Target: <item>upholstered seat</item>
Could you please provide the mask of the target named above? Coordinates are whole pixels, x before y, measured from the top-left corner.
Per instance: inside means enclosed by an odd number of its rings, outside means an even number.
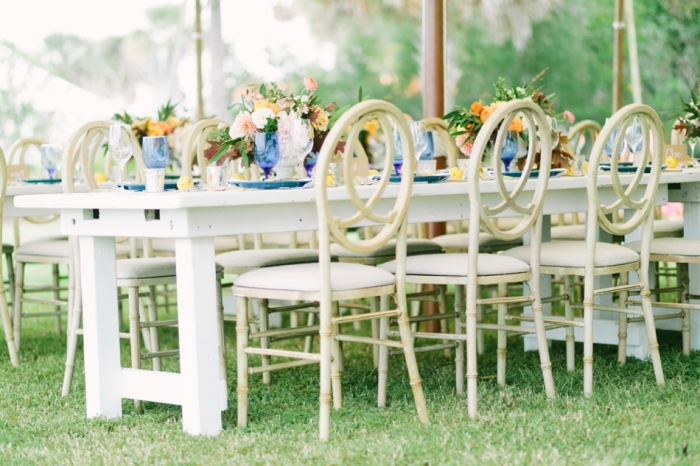
[[[684,228],[684,223],[683,219],[660,219],[654,221],[654,238],[660,238],[673,237],[678,238],[683,236]]]
[[[305,263],[318,262],[318,250],[306,249],[258,249],[254,250],[232,251],[217,255],[216,259],[224,268],[227,273],[234,273],[238,270],[247,269]]]
[[[540,265],[546,267],[586,268],[586,242],[572,241],[558,241],[556,242],[542,243]],[[599,242],[596,244],[595,261],[595,267],[605,267],[636,263],[639,259],[639,254],[622,246]],[[530,263],[530,246],[521,246],[501,253],[504,255],[516,258],[524,262]]]
[[[117,261],[117,279],[141,279],[163,277],[170,277],[176,275],[176,261],[174,257],[159,257],[157,258],[149,258],[121,259]],[[223,266],[218,263],[216,265],[216,272],[220,274],[224,270]]]
[[[650,251],[652,255],[664,255],[681,256],[696,257],[700,256],[700,240],[680,238],[667,237],[665,238],[656,238],[652,240]],[[638,253],[641,251],[641,241],[626,243],[624,246]]]
[[[30,242],[19,246],[16,250],[16,256],[32,256],[69,257],[70,251],[70,242],[67,240],[55,240],[51,241]],[[116,243],[116,256],[128,256],[129,252],[129,248],[124,243]],[[31,260],[25,260],[25,262],[31,262]]]
[[[468,277],[469,253],[454,253],[451,254],[411,256],[406,259],[406,275],[437,276],[455,276]],[[478,254],[478,275],[483,276],[517,274],[530,272],[530,266],[526,263],[515,258],[502,255],[488,254]],[[391,261],[378,266],[390,272],[395,273],[396,261]]]
[[[563,225],[553,226],[551,229],[551,241],[585,241],[585,224],[580,224],[578,225]]]
[[[460,233],[456,234],[442,235],[431,240],[441,246],[443,250],[448,251],[455,250],[464,251],[468,250],[469,240],[469,233]],[[479,232],[479,242],[480,248],[486,249],[501,248],[507,248],[515,246],[522,245],[522,237],[511,241],[504,241],[497,239],[485,232]]]
[[[655,238],[676,237],[682,237],[684,225],[682,220],[676,220],[662,219],[660,220],[655,220],[653,228]],[[574,240],[585,240],[585,224],[577,225],[563,225],[551,227],[551,238],[553,241]]]
[[[238,242],[235,237],[225,236],[221,236],[219,237],[215,237],[214,241],[216,254],[224,253],[230,251],[237,250],[239,247]],[[169,253],[174,254],[175,250],[175,240],[170,238],[151,238],[151,248],[154,253]]]
[[[353,252],[337,244],[330,244],[330,251],[332,255],[341,258],[390,257],[394,257],[396,250],[396,244],[395,240],[390,240],[387,244],[368,254]],[[421,239],[407,239],[407,255],[428,254],[436,254],[442,252],[442,247],[438,244],[431,240]]]
[[[316,263],[307,263],[263,268],[244,273],[234,280],[234,286],[238,288],[254,288],[306,292],[320,292],[321,283],[320,266]],[[352,290],[390,285],[394,283],[394,278],[393,274],[378,268],[361,264],[337,262],[330,264],[331,291],[337,291]]]

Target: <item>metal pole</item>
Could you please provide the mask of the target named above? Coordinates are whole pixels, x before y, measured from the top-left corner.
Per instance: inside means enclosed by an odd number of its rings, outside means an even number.
[[[634,103],[642,103],[642,95],[640,73],[638,56],[636,30],[633,0],[627,0],[625,3],[625,17],[627,33],[630,68],[630,74],[632,86],[633,98]]]
[[[202,77],[202,41],[201,18],[201,7],[200,0],[195,0],[196,4],[195,29],[196,51],[196,62],[197,84],[197,119],[201,121],[204,117],[203,102],[202,90],[203,88]]]
[[[445,0],[423,0],[423,9],[423,109],[424,117],[442,117],[445,113],[444,105],[445,33]],[[427,237],[431,238],[445,234],[447,225],[443,222],[427,224]],[[437,314],[439,310],[436,302],[425,302],[425,314]],[[435,321],[426,322],[426,332],[440,332],[440,323]],[[442,157],[437,159],[438,168],[444,168],[446,164],[446,158]]]
[[[624,0],[615,0],[615,21],[613,22],[614,36],[614,45],[613,68],[612,112],[614,113],[622,107],[623,103],[623,82],[624,78],[623,73],[624,51],[624,30],[625,26],[624,19]]]

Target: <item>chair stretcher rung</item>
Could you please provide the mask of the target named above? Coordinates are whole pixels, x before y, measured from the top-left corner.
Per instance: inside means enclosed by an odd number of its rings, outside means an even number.
[[[311,360],[298,360],[296,361],[291,361],[282,363],[272,364],[267,366],[263,366],[249,367],[248,372],[250,374],[269,372],[277,370],[281,370],[300,366],[314,364],[318,364],[319,361]]]
[[[520,326],[510,325],[488,324],[482,323],[475,326],[479,329],[487,330],[506,331],[510,331],[528,333],[536,333],[535,327],[524,327]]]
[[[320,361],[321,357],[320,354],[308,353],[296,351],[283,350],[275,349],[266,349],[254,347],[247,347],[243,350],[248,354],[252,354],[257,355],[282,357],[300,359],[316,361]]]
[[[140,322],[139,325],[140,328],[167,327],[166,326],[178,327],[178,320],[163,320],[165,321],[145,322]]]
[[[411,335],[416,338],[428,339],[441,340],[448,340],[457,341],[462,340],[466,341],[466,335],[464,334],[439,333],[425,332],[411,332]],[[400,337],[400,332],[396,331],[390,331],[388,336],[393,336]]]
[[[641,316],[643,315],[642,311],[614,306],[608,306],[596,304],[593,304],[593,309],[595,310],[612,312],[632,314]],[[571,304],[572,309],[583,309],[583,304]]]
[[[410,317],[409,320],[410,323],[431,321],[451,319],[449,318],[455,318],[459,316],[459,314],[455,312],[450,313],[430,314],[427,315]],[[389,323],[392,325],[397,325],[398,321],[394,319]]]
[[[569,296],[566,294],[563,295],[553,296],[540,299],[542,304],[552,303],[562,301],[569,299]],[[523,303],[516,303],[508,304],[508,309],[521,309],[531,304],[528,301]]]
[[[388,317],[396,317],[401,314],[399,310],[391,310],[387,311],[375,312],[370,313],[337,317],[332,318],[332,322],[335,324],[342,324],[350,322],[360,321]]]
[[[582,321],[570,321],[562,319],[557,319],[544,317],[543,320],[544,323],[559,324],[563,326],[570,326],[583,327],[584,325]],[[527,316],[511,316],[507,315],[506,318],[508,320],[512,320],[524,322],[534,322],[534,318]]]
[[[658,307],[674,309],[687,309],[700,310],[700,304],[682,303],[678,303],[656,302],[652,302],[652,307]],[[634,304],[639,304],[638,302]]]
[[[638,283],[636,284],[632,284],[615,286],[611,287],[594,290],[594,295],[608,294],[622,291],[637,290],[641,289],[642,285]]]
[[[531,302],[535,299],[531,296],[521,296],[519,297],[501,297],[481,299],[476,300],[477,305],[503,304],[519,303],[524,302]]]
[[[655,289],[651,289],[650,292],[652,294],[669,293],[683,291],[684,288],[681,286],[676,286],[678,287],[659,288]]]
[[[145,359],[156,358],[162,357],[175,356],[179,355],[179,350],[169,350],[167,351],[162,351],[145,353],[141,354],[141,359]]]
[[[68,315],[66,311],[60,311],[56,312],[40,312],[22,313],[22,318],[27,318],[48,317],[55,316],[60,315],[60,316],[64,315]]]
[[[28,302],[40,304],[45,304],[59,306],[68,306],[68,301],[59,300],[32,298],[22,297],[20,300],[23,302]]]
[[[293,335],[306,333],[310,332],[318,334],[320,326],[301,326],[303,327],[298,327],[279,329],[265,331],[259,332],[251,333],[249,337],[251,339],[255,339],[267,337],[276,337],[288,335],[292,336]]]
[[[435,290],[425,291],[412,293],[408,293],[406,296],[407,299],[414,299],[422,297],[437,296],[439,295],[439,290]]]
[[[441,344],[437,345],[433,345],[418,347],[414,347],[414,353],[420,353],[436,351],[441,351],[445,349],[450,349],[454,348],[459,344],[456,342],[452,342],[450,343]],[[395,355],[404,354],[402,350],[390,350],[388,355]]]
[[[659,315],[655,315],[654,318],[655,321],[660,320],[665,320],[679,318],[683,318],[685,314],[684,312],[679,312],[679,313]],[[629,317],[628,322],[632,323],[633,322],[643,322],[645,321],[644,317],[636,317],[634,318],[630,318]]]
[[[342,309],[351,309],[366,310],[370,310],[370,306],[366,304],[354,303],[340,303],[339,306]]]
[[[309,312],[319,312],[316,310],[312,311],[311,308],[317,309],[319,307],[319,303],[315,302],[310,302],[306,303],[301,303],[292,305],[272,307],[268,309],[268,313],[284,312],[293,311],[307,310]]]
[[[307,332],[290,335],[285,335],[274,337],[270,337],[271,342],[284,340],[312,336],[318,336],[318,330],[314,331],[307,331]]]
[[[378,345],[381,345],[399,348],[403,348],[403,343],[400,341],[388,340],[374,339],[376,338],[358,336],[354,335],[339,334],[335,336],[335,339],[339,341],[359,343]]]

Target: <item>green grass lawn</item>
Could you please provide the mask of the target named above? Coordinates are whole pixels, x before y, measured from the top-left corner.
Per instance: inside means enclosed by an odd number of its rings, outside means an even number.
[[[492,464],[699,464],[700,452],[700,352],[687,357],[682,355],[679,332],[659,332],[667,384],[657,388],[650,362],[631,359],[623,368],[616,363],[616,347],[595,346],[595,395],[589,399],[582,397],[581,346],[577,344],[577,372],[566,372],[564,342],[553,342],[551,353],[558,396],[553,401],[545,398],[537,353],[524,353],[519,337],[509,339],[507,388],[498,387],[494,377],[496,369],[495,336],[487,333],[486,352],[479,360],[479,416],[472,421],[466,414],[466,399],[455,394],[453,361],[441,353],[417,355],[431,418],[429,426],[418,423],[403,360],[391,359],[388,408],[376,408],[377,380],[369,347],[346,344],[346,367],[343,376],[343,409],[332,413],[330,442],[318,442],[318,366],[309,366],[273,373],[272,385],[265,386],[258,375],[250,377],[249,428],[236,428],[235,328],[226,324],[230,410],[223,412],[223,432],[215,438],[193,437],[182,432],[180,407],[145,402],[145,414],[135,414],[132,400],[123,400],[124,417],[116,420],[89,420],[85,418],[83,365],[80,353],[72,393],[64,398],[60,396],[65,354],[65,338],[54,335],[52,319],[27,320],[23,329],[20,367],[11,367],[5,344],[0,345],[0,464],[435,464],[469,464],[477,461]],[[176,345],[174,329],[166,329],[165,344]],[[127,343],[123,343],[123,362],[128,363]],[[176,370],[177,362],[171,357],[167,369]]]

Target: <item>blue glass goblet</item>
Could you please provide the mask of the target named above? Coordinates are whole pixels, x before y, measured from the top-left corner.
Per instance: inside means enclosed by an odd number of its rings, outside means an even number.
[[[504,138],[503,146],[501,152],[501,159],[504,164],[505,168],[505,172],[509,172],[511,163],[518,151],[518,137],[516,131],[508,131],[505,140]]]
[[[434,147],[433,132],[428,130],[427,135],[427,145],[424,151],[420,155],[419,160],[432,160],[434,156]]]
[[[279,160],[280,154],[278,137],[276,132],[271,132],[267,133],[259,133],[255,134],[254,143],[254,159],[256,164],[263,170],[265,179],[269,178],[273,168]]]
[[[305,158],[303,163],[308,177],[311,178],[313,169],[317,163],[319,155],[320,155],[320,151],[311,151]]]
[[[394,135],[395,151],[393,163],[396,175],[400,176],[403,163],[403,155],[402,151],[401,138],[399,132],[396,130],[394,130]]]
[[[169,157],[169,150],[166,136],[155,136],[153,137],[144,137],[142,141],[142,153],[145,166],[149,169],[164,169],[168,163]]]

